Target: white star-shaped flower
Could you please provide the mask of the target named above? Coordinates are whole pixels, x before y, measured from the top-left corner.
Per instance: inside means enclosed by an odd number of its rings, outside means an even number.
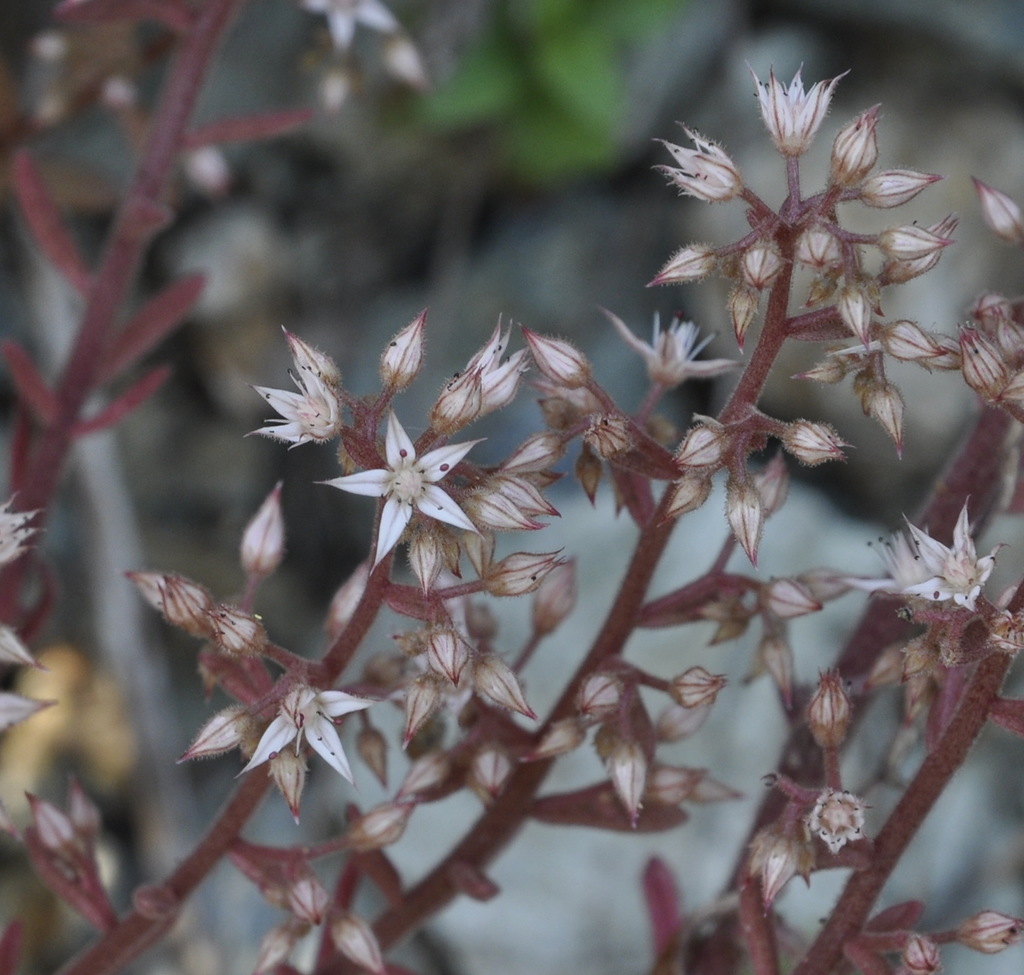
[[[377,0],[300,0],[300,5],[305,9],[312,12],[321,13],[326,16],[333,43],[338,50],[345,50],[351,45],[357,22],[385,34],[395,33],[400,25],[385,5]]]
[[[353,494],[387,498],[381,516],[374,562],[375,567],[398,542],[413,516],[414,509],[427,516],[467,531],[477,532],[477,528],[452,498],[437,485],[463,458],[479,440],[443,446],[418,457],[413,443],[393,412],[389,414],[385,443],[385,454],[388,467],[361,472],[323,482]]]
[[[359,698],[339,690],[318,691],[308,686],[298,686],[289,691],[282,701],[278,716],[268,725],[243,773],[273,758],[290,743],[294,741],[297,755],[304,739],[334,769],[348,781],[353,782],[352,774],[333,720],[349,713],[367,708],[376,702]]]
[[[978,558],[970,529],[966,503],[955,524],[952,546],[945,546],[908,521],[908,533],[896,533],[880,553],[889,575],[882,579],[846,578],[850,585],[868,591],[884,591],[896,594],[912,595],[935,601],[953,600],[957,605],[973,610],[982,587],[993,571],[998,545],[989,555]]]

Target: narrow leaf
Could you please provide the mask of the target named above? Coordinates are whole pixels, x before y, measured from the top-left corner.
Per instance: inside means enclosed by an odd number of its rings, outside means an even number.
[[[33,236],[42,251],[74,289],[81,294],[86,294],[90,284],[90,275],[54,201],[35,163],[27,152],[21,151],[16,154],[14,165],[14,185],[19,202]]]
[[[0,342],[0,349],[7,361],[16,390],[23,403],[35,416],[43,426],[48,426],[56,419],[58,408],[58,401],[55,394],[40,374],[32,360],[22,347],[13,341],[7,340]]]
[[[1024,699],[1008,699],[998,698],[993,704],[989,712],[989,717],[994,723],[1018,736],[1024,737]]]
[[[916,901],[907,901],[894,905],[879,912],[867,922],[865,930],[875,932],[910,930],[915,927],[924,910],[924,902]]]
[[[631,824],[629,816],[624,809],[610,782],[605,782],[573,792],[544,797],[535,801],[531,810],[532,817],[542,822],[555,825],[583,826],[632,833],[657,832],[672,828],[686,821],[688,817],[686,812],[676,807],[653,804],[641,809],[635,825]]]
[[[193,149],[210,145],[272,138],[300,127],[308,122],[314,114],[309,108],[268,112],[247,116],[223,119],[200,126],[186,136],[186,146]]]
[[[99,431],[116,424],[157,390],[170,375],[172,370],[167,366],[161,366],[150,371],[130,386],[97,415],[76,425],[74,429],[74,435],[79,436]]]
[[[160,23],[175,32],[184,33],[192,26],[193,14],[183,0],[63,0],[54,11],[59,20],[72,23],[107,22],[120,20],[139,21],[147,20]]]
[[[645,867],[642,878],[642,886],[653,937],[655,957],[660,957],[671,943],[682,922],[679,891],[671,872],[662,859],[653,856]]]
[[[18,970],[23,938],[23,923],[16,918],[8,924],[0,937],[0,975],[15,975]]]
[[[172,283],[144,304],[122,329],[108,353],[100,373],[100,381],[107,382],[138,361],[180,326],[197,301],[205,284],[205,275],[193,274]]]

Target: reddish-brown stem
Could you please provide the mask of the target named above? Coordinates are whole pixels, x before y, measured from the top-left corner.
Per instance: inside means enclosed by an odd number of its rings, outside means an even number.
[[[63,371],[55,386],[58,398],[57,416],[31,451],[21,479],[11,487],[18,492],[20,509],[46,511],[52,499],[72,443],[74,428],[86,399],[95,387],[105,351],[114,334],[117,318],[136,276],[145,249],[165,209],[162,201],[187,134],[187,127],[213,55],[235,13],[247,0],[213,0],[203,5],[192,28],[183,39],[150,126],[146,146],[134,178],[119,209],[102,258],[90,288],[82,322]],[[0,619],[9,620],[16,618],[21,581],[30,558],[22,558],[9,565],[0,578]]]
[[[756,878],[750,877],[742,885],[739,892],[739,916],[742,935],[749,954],[752,969],[755,975],[778,975],[779,970],[777,949],[771,909],[764,906],[762,886]]]

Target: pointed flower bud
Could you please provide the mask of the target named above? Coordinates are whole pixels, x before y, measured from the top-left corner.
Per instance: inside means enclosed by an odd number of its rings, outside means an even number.
[[[375,975],[385,975],[386,967],[380,947],[372,928],[365,920],[349,912],[344,912],[331,922],[330,931],[332,939],[339,952],[360,968]]]
[[[648,801],[664,805],[676,806],[690,797],[699,782],[706,774],[706,770],[658,765],[651,770],[648,775],[644,797]]]
[[[807,819],[807,825],[812,832],[819,836],[834,855],[848,842],[859,839],[863,834],[865,803],[850,792],[827,788],[821,792]]]
[[[821,674],[819,684],[807,707],[807,724],[814,738],[820,748],[838,748],[845,738],[852,715],[850,700],[839,676],[834,670]]]
[[[495,596],[516,596],[528,594],[539,589],[550,572],[562,564],[559,553],[531,553],[522,552],[511,554],[489,568],[484,581],[488,593]]]
[[[944,350],[931,335],[914,322],[902,319],[884,325],[880,331],[879,338],[882,346],[888,354],[902,361],[919,361],[927,367],[929,359],[935,358],[944,354]]]
[[[74,824],[69,816],[54,805],[31,794],[26,794],[32,816],[33,826],[40,842],[44,848],[64,862],[70,864],[78,860],[82,851]]]
[[[628,814],[632,826],[636,825],[646,784],[648,763],[643,750],[637,742],[629,741],[620,741],[612,749],[606,760],[606,766],[610,780],[620,801]]]
[[[750,847],[749,872],[761,880],[763,902],[766,910],[797,872],[806,877],[814,865],[813,850],[795,836],[783,833],[774,827],[766,827],[756,834]]]
[[[328,906],[329,896],[326,890],[317,878],[311,873],[300,878],[288,887],[288,905],[293,915],[301,921],[314,925],[320,924]]]
[[[38,711],[55,703],[51,701],[40,701],[29,699],[13,693],[0,691],[0,732],[26,719]]]
[[[727,683],[727,676],[712,674],[701,666],[695,666],[672,679],[669,684],[668,690],[674,701],[684,708],[710,707],[715,701],[719,692]]]
[[[537,716],[526,702],[517,677],[504,661],[494,653],[488,653],[477,657],[473,666],[473,682],[476,691],[493,703],[535,720]]]
[[[773,581],[762,588],[762,603],[765,609],[781,619],[790,619],[816,612],[822,610],[822,603],[816,599],[807,586],[795,579],[784,578]]]
[[[832,183],[845,188],[856,185],[866,177],[877,161],[878,151],[876,131],[880,106],[875,106],[863,113],[849,123],[837,134],[832,150],[830,169],[830,179]]]
[[[901,956],[902,964],[902,975],[933,975],[941,970],[942,966],[938,947],[936,943],[929,938],[920,934],[912,933],[908,937]]]
[[[583,354],[568,342],[542,335],[524,327],[523,334],[528,343],[536,364],[543,374],[556,383],[569,389],[575,389],[585,385],[589,381],[591,374],[591,365]]]
[[[209,638],[213,632],[209,614],[213,607],[213,600],[208,590],[196,583],[177,575],[167,575],[149,572],[128,572],[127,576],[137,587],[144,598],[153,606],[160,611],[168,622],[193,636]]]
[[[535,635],[545,635],[554,631],[569,614],[575,606],[577,597],[575,563],[572,559],[557,564],[545,575],[534,598],[532,610],[532,624]]]
[[[278,482],[244,530],[242,538],[240,555],[242,568],[251,577],[264,577],[272,573],[281,562],[284,552],[285,530],[280,500],[282,482]]]
[[[754,475],[754,484],[763,505],[765,518],[769,517],[782,508],[788,495],[789,483],[789,474],[787,466],[781,454],[776,453],[764,468]]]
[[[234,705],[220,711],[207,721],[199,731],[192,743],[177,761],[182,762],[196,758],[213,756],[237,747],[253,729],[253,721],[244,706]]]
[[[430,417],[431,426],[442,436],[449,436],[477,419],[482,410],[483,402],[481,375],[479,371],[475,369],[456,376],[444,386],[431,410]]]
[[[757,551],[763,529],[764,511],[760,495],[750,478],[740,481],[731,476],[727,484],[726,503],[726,515],[732,532],[751,562],[756,568],[757,560]]]
[[[488,745],[476,752],[470,764],[467,784],[486,806],[499,796],[512,770],[512,764],[504,750],[492,745]]]
[[[1019,205],[1009,196],[972,177],[981,205],[983,218],[990,229],[1002,240],[1018,246],[1024,244],[1024,223]]]
[[[427,314],[425,309],[408,325],[393,338],[382,354],[380,365],[380,374],[384,387],[391,392],[398,392],[409,386],[419,372],[422,365],[424,354],[424,328]]]
[[[732,289],[727,302],[730,318],[739,350],[743,349],[746,334],[756,315],[759,302],[759,292],[754,288],[747,285],[741,285]]]
[[[470,647],[453,628],[436,628],[431,630],[427,639],[426,658],[430,669],[448,678],[457,687],[463,671],[470,658]]]
[[[380,730],[370,725],[365,725],[359,729],[356,738],[356,750],[361,759],[381,784],[386,787],[387,783],[387,765],[388,747],[387,740]]]
[[[403,834],[414,807],[414,803],[406,802],[381,804],[355,820],[348,828],[346,838],[349,847],[359,852],[369,852],[395,843]]]
[[[956,928],[956,941],[961,944],[976,951],[987,954],[999,953],[1006,948],[1020,943],[1024,937],[1024,920],[991,910],[983,910],[964,921]]]
[[[395,799],[409,799],[435,788],[446,780],[451,770],[451,762],[446,752],[435,748],[420,757],[410,766]]]
[[[602,719],[615,713],[618,709],[623,691],[622,681],[613,674],[600,671],[587,676],[581,684],[577,698],[577,707],[580,713],[589,718]]]
[[[429,673],[416,678],[407,688],[404,702],[405,716],[405,725],[402,744],[406,747],[442,701],[441,681],[435,674]]]
[[[694,734],[703,724],[711,712],[711,705],[707,704],[699,707],[687,708],[672,701],[660,714],[655,724],[656,735],[659,741],[672,742],[682,740]]]
[[[877,208],[891,208],[903,205],[919,194],[923,189],[942,178],[940,176],[902,169],[884,171],[871,176],[862,184],[858,198],[866,205]]]
[[[331,639],[336,639],[347,626],[364,594],[371,569],[371,563],[367,560],[360,564],[334,594],[330,603],[325,621],[325,628]]]
[[[545,432],[531,436],[518,447],[500,467],[503,472],[520,474],[543,471],[553,466],[565,454],[565,446],[561,437],[554,433]]]
[[[259,654],[267,644],[267,635],[262,623],[254,616],[235,607],[220,604],[208,610],[207,615],[211,625],[211,637],[224,652],[234,655],[245,656]]]
[[[20,666],[40,666],[13,629],[5,624],[0,623],[0,665],[5,664]]]
[[[805,92],[801,78],[801,73],[799,69],[788,88],[776,79],[774,72],[770,72],[769,81],[764,85],[754,76],[756,92],[763,120],[778,151],[786,156],[794,157],[803,154],[811,143],[827,112],[838,77],[831,80],[818,82]]]
[[[803,232],[798,239],[794,255],[796,260],[809,267],[822,271],[838,266],[842,260],[842,250],[836,237],[824,226],[814,225]]]
[[[717,468],[721,463],[730,439],[726,428],[714,418],[703,418],[703,421],[690,428],[676,452],[675,461],[682,468]]]
[[[927,228],[916,225],[906,225],[886,229],[879,234],[877,240],[878,246],[887,257],[900,261],[909,261],[929,257],[953,243],[952,239],[942,237]]]
[[[648,286],[684,283],[701,280],[714,270],[717,262],[714,249],[705,244],[690,244],[675,252],[654,278],[649,282]]]
[[[576,749],[585,741],[586,736],[585,727],[579,718],[567,718],[556,722],[550,727],[534,750],[527,754],[523,760],[530,761],[552,758],[568,753]]]
[[[1011,377],[1011,373],[999,349],[974,328],[962,328],[959,335],[963,378],[968,385],[988,401],[995,401],[1003,391]]]
[[[688,471],[680,478],[675,481],[672,490],[672,494],[666,514],[666,518],[675,518],[701,507],[710,494],[712,483],[709,471]]]
[[[606,459],[612,458],[631,449],[634,441],[628,420],[620,414],[604,413],[592,417],[588,426],[583,435],[583,440],[597,456]]]
[[[309,927],[291,917],[289,920],[270,929],[262,938],[253,975],[262,975],[275,969],[284,962],[297,942],[307,931]]]
[[[706,202],[720,202],[732,199],[743,191],[743,183],[738,168],[726,153],[716,144],[704,139],[694,131],[684,126],[684,131],[695,145],[696,149],[688,149],[663,141],[664,145],[672,155],[678,167],[661,166],[657,167],[682,194],[689,195]]]
[[[786,450],[806,466],[814,466],[831,460],[846,460],[842,448],[849,445],[841,440],[835,430],[827,424],[817,423],[806,420],[799,420],[787,425],[783,440],[783,444]]]
[[[867,347],[871,341],[870,329],[873,319],[874,303],[868,289],[858,283],[847,283],[838,291],[837,308],[844,325]]]
[[[770,286],[781,270],[783,265],[777,247],[770,241],[759,240],[744,250],[741,260],[741,270],[744,282],[752,288],[762,290]]]
[[[895,443],[898,453],[902,453],[902,424],[904,408],[903,399],[897,388],[890,383],[885,383],[868,390],[862,398],[862,406],[867,414],[878,422]]]

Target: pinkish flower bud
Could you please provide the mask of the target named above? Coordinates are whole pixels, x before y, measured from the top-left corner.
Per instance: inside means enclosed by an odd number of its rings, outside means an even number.
[[[699,782],[706,774],[706,770],[658,765],[651,770],[647,778],[644,798],[649,801],[664,805],[676,806],[690,797]]]
[[[864,815],[865,806],[863,801],[849,792],[826,788],[819,796],[807,819],[807,825],[811,831],[820,837],[834,855],[848,842],[858,839],[863,835]]]
[[[987,401],[994,401],[1000,396],[1010,379],[1011,373],[999,349],[973,328],[962,328],[959,335],[963,377],[966,383]]]
[[[553,466],[565,454],[565,446],[561,437],[554,433],[547,432],[533,435],[517,448],[501,466],[500,471],[511,473],[526,473],[543,471]]]
[[[387,766],[388,746],[386,737],[375,727],[365,725],[359,729],[356,738],[356,750],[362,760],[381,784],[386,787],[387,783]]]
[[[427,639],[426,658],[430,669],[447,677],[457,687],[463,671],[470,658],[470,647],[453,629],[446,628],[431,629]]]
[[[242,538],[240,555],[242,568],[250,577],[265,577],[275,570],[283,559],[284,550],[285,530],[280,501],[282,482],[278,482],[244,530]]]
[[[735,800],[743,798],[743,794],[708,775],[704,775],[695,784],[689,798],[691,802],[704,804]]]
[[[761,882],[763,902],[767,910],[795,874],[799,873],[806,878],[814,865],[814,854],[812,849],[795,836],[782,833],[776,828],[769,827],[758,831],[750,845],[749,874],[758,876]]]
[[[487,592],[495,596],[520,596],[536,591],[541,588],[550,572],[563,564],[558,552],[546,553],[532,553],[520,552],[511,554],[487,569],[484,579]]]
[[[672,155],[679,168],[664,166],[656,167],[685,195],[689,195],[706,202],[722,202],[733,198],[743,191],[743,184],[738,168],[720,146],[704,139],[694,131],[684,126],[685,134],[695,143],[696,149],[688,149],[663,141],[664,145]]]
[[[0,692],[0,732],[12,726],[25,720],[38,711],[56,702],[49,701],[40,701],[28,699],[14,693]]]
[[[524,327],[523,334],[527,341],[536,364],[543,374],[556,383],[569,389],[575,389],[586,385],[591,375],[591,367],[586,357],[567,341],[546,337]]]
[[[447,531],[439,532],[430,527],[422,526],[422,530],[414,530],[408,546],[407,554],[408,562],[420,584],[421,591],[426,594],[433,588],[442,570],[447,565],[444,540],[452,538]]]
[[[765,518],[770,517],[783,506],[788,495],[789,481],[789,474],[787,466],[781,454],[776,453],[764,468],[754,475],[754,485],[762,502]]]
[[[41,667],[12,628],[0,622],[0,664],[9,664],[19,666]]]
[[[683,247],[674,254],[647,286],[682,283],[700,280],[712,272],[717,262],[714,249],[709,246],[701,244],[694,244]]]
[[[575,606],[577,596],[576,585],[575,561],[569,560],[556,564],[545,576],[534,598],[532,609],[532,625],[534,633],[538,635],[545,635],[554,631],[569,614]]]
[[[314,925],[320,924],[328,905],[329,897],[328,892],[314,875],[310,874],[302,877],[289,886],[288,893],[288,906],[293,915],[301,921]]]
[[[760,495],[751,479],[740,481],[731,476],[727,484],[726,501],[726,516],[733,534],[753,565],[757,565],[757,551],[763,529],[764,519],[764,509]]]
[[[867,414],[878,422],[895,443],[898,452],[902,453],[902,424],[904,408],[903,399],[897,388],[891,384],[885,383],[867,391],[862,398],[862,406]]]
[[[759,291],[747,285],[741,285],[732,289],[727,302],[730,318],[738,346],[742,351],[744,344],[745,336],[757,312],[759,301]]]
[[[786,450],[806,466],[814,466],[831,460],[846,460],[842,448],[849,445],[841,440],[835,430],[827,424],[815,423],[805,420],[799,420],[787,425],[783,440],[783,444]]]
[[[499,796],[512,770],[512,764],[506,753],[496,746],[488,745],[477,751],[470,764],[467,785],[486,806]]]
[[[82,848],[75,825],[69,816],[52,804],[31,794],[26,794],[29,805],[35,831],[42,846],[64,863],[71,864],[78,861],[82,852]]]
[[[700,665],[687,670],[670,681],[668,687],[668,692],[676,703],[685,708],[709,707],[714,704],[719,692],[728,682],[725,675],[712,674]]]
[[[371,569],[371,563],[367,560],[357,566],[348,579],[341,585],[332,598],[325,620],[325,628],[331,639],[335,639],[345,630],[364,594]]]
[[[1001,239],[1011,244],[1018,245],[1024,244],[1024,222],[1019,205],[1010,197],[972,177],[981,205],[983,218],[990,229]]]
[[[867,289],[861,284],[846,284],[838,291],[837,308],[844,324],[867,348],[871,339],[870,328],[873,320],[874,302]]]
[[[798,239],[794,256],[797,261],[819,271],[839,266],[842,259],[842,250],[836,237],[824,226],[814,225],[803,232]]]
[[[930,256],[953,243],[951,239],[941,237],[926,228],[915,225],[908,225],[885,229],[878,235],[877,244],[886,256],[899,261],[910,261]]]
[[[425,309],[408,325],[393,338],[382,354],[380,366],[380,375],[385,388],[392,392],[398,392],[409,386],[418,374],[422,365],[424,354],[424,344],[423,339],[426,314]]]
[[[211,637],[224,652],[234,655],[245,656],[259,654],[267,644],[267,635],[261,622],[255,617],[235,607],[219,604],[208,611],[207,615],[211,625]]]
[[[782,269],[782,260],[775,245],[769,241],[759,240],[744,250],[741,259],[741,270],[744,282],[752,288],[762,290],[770,286]]]
[[[593,451],[598,456],[605,459],[612,458],[629,450],[633,445],[633,437],[628,420],[620,414],[605,413],[593,416],[583,435],[583,440]]]
[[[460,506],[470,520],[479,528],[494,531],[537,530],[545,526],[525,513],[521,507],[502,493],[499,489],[485,487],[475,491],[463,499]]]
[[[504,407],[513,401],[520,385],[521,377],[529,370],[528,351],[523,349],[513,354],[503,363],[483,372],[481,380],[482,396],[482,415]]]
[[[253,975],[262,975],[275,969],[285,961],[296,943],[307,931],[309,927],[291,917],[289,920],[270,929],[262,938]]]
[[[212,597],[204,587],[180,576],[145,572],[128,572],[127,576],[139,589],[144,598],[162,613],[167,621],[193,636],[209,638],[212,632],[209,614],[213,607]]]
[[[907,320],[899,320],[883,326],[878,335],[883,347],[888,354],[903,361],[920,361],[927,366],[927,360],[943,354],[943,350],[927,332],[914,322]]]
[[[396,799],[411,799],[440,785],[448,778],[451,770],[451,762],[446,752],[434,749],[419,757],[410,767],[396,795]]]
[[[269,768],[272,779],[289,808],[295,822],[299,823],[301,798],[305,785],[307,769],[306,759],[292,748],[284,748],[269,760]]]
[[[999,953],[1008,947],[1020,943],[1024,937],[1024,920],[991,910],[983,910],[964,921],[956,928],[956,941],[961,944],[976,951],[987,954]]]
[[[878,119],[879,106],[873,106],[846,125],[837,135],[833,145],[830,168],[830,182],[845,188],[856,185],[866,177],[876,162],[878,153],[876,130]]]
[[[406,691],[404,706],[405,710],[405,725],[403,737],[403,745],[407,746],[412,739],[429,718],[440,703],[442,696],[440,679],[431,673],[421,675],[411,682]]]
[[[690,428],[676,452],[675,461],[682,468],[715,468],[720,465],[729,442],[728,432],[724,426],[712,418],[704,418],[704,422],[699,423]]]
[[[481,377],[480,371],[475,369],[456,376],[445,385],[431,410],[430,417],[431,426],[442,436],[449,436],[475,420],[481,413],[483,403]]]
[[[351,823],[345,836],[349,847],[358,852],[369,852],[395,843],[403,834],[414,807],[414,803],[406,802],[381,804]]]
[[[763,587],[761,597],[764,608],[781,619],[794,618],[822,610],[822,605],[804,584],[794,579],[782,578],[773,581]]]
[[[371,927],[365,920],[349,912],[344,912],[330,923],[330,931],[332,939],[339,952],[360,968],[375,975],[385,975],[386,967],[378,941]]]
[[[710,704],[699,707],[688,708],[672,702],[660,714],[655,724],[655,729],[658,740],[668,742],[673,742],[681,740],[694,734],[703,724],[710,714],[712,708]]]
[[[943,177],[936,175],[926,174],[910,170],[897,169],[880,172],[869,178],[862,184],[859,194],[860,201],[869,206],[877,208],[891,208],[903,205],[912,199],[925,188]]]
[[[239,746],[252,730],[253,721],[245,708],[239,705],[234,705],[220,711],[204,724],[189,747],[178,760],[179,763],[196,758],[217,755]]]
[[[580,686],[577,698],[577,708],[581,715],[591,718],[602,719],[615,713],[618,709],[623,691],[622,681],[614,675],[606,672],[597,672],[587,676]]]
[[[778,151],[786,156],[795,157],[804,153],[811,143],[827,112],[838,77],[828,81],[821,81],[814,84],[808,92],[804,90],[799,69],[788,88],[776,79],[772,70],[767,84],[763,84],[754,76],[757,97],[763,120]]]
[[[807,724],[814,738],[820,748],[838,748],[845,738],[852,715],[850,700],[837,673],[832,670],[820,675],[819,684],[807,707]]]
[[[606,766],[610,780],[620,801],[628,814],[632,826],[636,825],[646,784],[648,762],[643,750],[637,742],[627,741],[619,741],[611,750],[606,760]]]
[[[496,705],[519,713],[531,719],[536,719],[536,715],[526,702],[516,675],[495,653],[481,654],[474,660],[473,671],[473,682],[476,691]]]
[[[586,736],[585,727],[579,718],[566,718],[554,723],[544,735],[534,750],[527,754],[523,760],[530,761],[552,758],[568,753],[576,749],[585,741]]]
[[[672,493],[666,513],[666,518],[675,518],[701,507],[710,494],[712,483],[709,472],[703,471],[687,471],[683,476],[675,481],[672,489]]]
[[[902,962],[901,975],[933,975],[942,969],[938,946],[931,939],[919,934],[910,934],[904,947],[901,958]]]

